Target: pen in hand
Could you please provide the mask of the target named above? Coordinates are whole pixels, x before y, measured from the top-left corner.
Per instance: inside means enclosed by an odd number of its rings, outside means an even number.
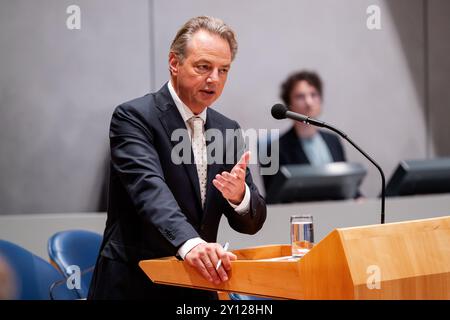
[[[220,258],[216,266],[216,272],[219,269],[222,263],[222,261]],[[223,251],[227,251],[229,246],[229,242],[226,242],[223,248],[225,250]]]

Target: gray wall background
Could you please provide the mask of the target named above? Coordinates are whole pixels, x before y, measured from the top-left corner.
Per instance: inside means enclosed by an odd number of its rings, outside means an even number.
[[[0,214],[55,212],[90,212],[104,209],[102,194],[107,172],[109,120],[114,107],[120,103],[159,88],[168,78],[167,65],[168,47],[178,28],[190,17],[205,14],[221,17],[236,30],[240,47],[224,93],[214,108],[239,122],[243,128],[271,128],[287,129],[291,123],[270,119],[270,106],[278,101],[279,85],[290,72],[305,68],[319,71],[325,83],[325,99],[322,119],[335,124],[349,135],[379,162],[389,177],[401,159],[422,158],[450,155],[450,130],[447,124],[450,114],[450,80],[450,2],[443,0],[347,0],[343,1],[279,0],[208,1],[204,0],[135,0],[131,2],[116,0],[80,0],[76,1],[48,0],[0,0]],[[380,5],[382,30],[371,31],[366,28],[366,8],[372,4]],[[81,30],[67,30],[65,22],[67,18],[66,7],[74,3],[81,7]],[[367,164],[369,173],[361,189],[367,196],[375,196],[379,191],[379,178],[376,171]],[[346,145],[349,161],[366,161]]]

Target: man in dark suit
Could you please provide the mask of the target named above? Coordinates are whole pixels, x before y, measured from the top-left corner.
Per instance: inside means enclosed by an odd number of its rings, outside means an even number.
[[[177,299],[192,300],[217,298],[214,293],[204,291],[153,284],[138,266],[140,260],[176,255],[186,261],[208,280],[216,284],[227,281],[231,267],[230,261],[237,258],[231,253],[226,251],[216,241],[220,218],[224,214],[232,228],[239,232],[253,234],[261,228],[266,218],[266,205],[254,184],[247,166],[250,153],[243,153],[225,135],[226,129],[239,130],[239,125],[209,107],[221,95],[231,63],[236,53],[237,45],[233,30],[217,18],[198,17],[190,20],[179,30],[171,46],[169,57],[169,68],[171,79],[159,91],[125,103],[116,108],[111,121],[110,134],[111,162],[108,214],[104,237],[87,299]],[[223,158],[211,164],[204,132],[211,129],[219,130],[225,138],[222,148],[224,152]],[[189,148],[181,151],[190,154],[194,162],[179,163],[180,157],[173,151],[180,141],[174,138],[180,130],[185,132],[189,140]],[[232,163],[225,161],[228,152],[232,152]],[[215,267],[220,259],[223,265],[216,272]]]
[[[323,131],[314,126],[300,122],[295,121],[292,128],[282,135],[279,140],[279,165],[303,164],[318,165],[323,165],[328,163],[346,161],[344,150],[339,138],[334,134]],[[322,82],[320,78],[316,73],[307,71],[300,71],[289,76],[284,82],[281,87],[281,97],[286,106],[292,111],[316,118],[320,115],[322,108]],[[274,175],[265,175],[263,176],[266,193],[270,192]]]

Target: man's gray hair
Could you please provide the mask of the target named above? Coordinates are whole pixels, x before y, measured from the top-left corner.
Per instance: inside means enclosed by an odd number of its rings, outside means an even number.
[[[228,42],[231,52],[232,60],[234,60],[238,47],[235,32],[226,24],[220,19],[208,16],[198,16],[187,21],[177,33],[171,45],[170,50],[171,52],[175,53],[182,63],[186,57],[186,48],[189,41],[196,32],[200,30],[204,30],[219,36]]]

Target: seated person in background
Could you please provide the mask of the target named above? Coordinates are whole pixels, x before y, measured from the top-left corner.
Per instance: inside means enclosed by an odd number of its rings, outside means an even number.
[[[322,165],[333,162],[346,161],[343,147],[339,139],[335,134],[323,131],[314,126],[300,122],[294,121],[293,127],[281,136],[279,140],[279,165],[301,164]],[[322,82],[320,78],[316,73],[307,71],[300,71],[289,76],[284,82],[281,87],[281,97],[284,103],[291,111],[303,114],[310,117],[316,118],[321,114],[322,106]],[[264,182],[266,193],[269,189],[274,175],[263,175]]]

